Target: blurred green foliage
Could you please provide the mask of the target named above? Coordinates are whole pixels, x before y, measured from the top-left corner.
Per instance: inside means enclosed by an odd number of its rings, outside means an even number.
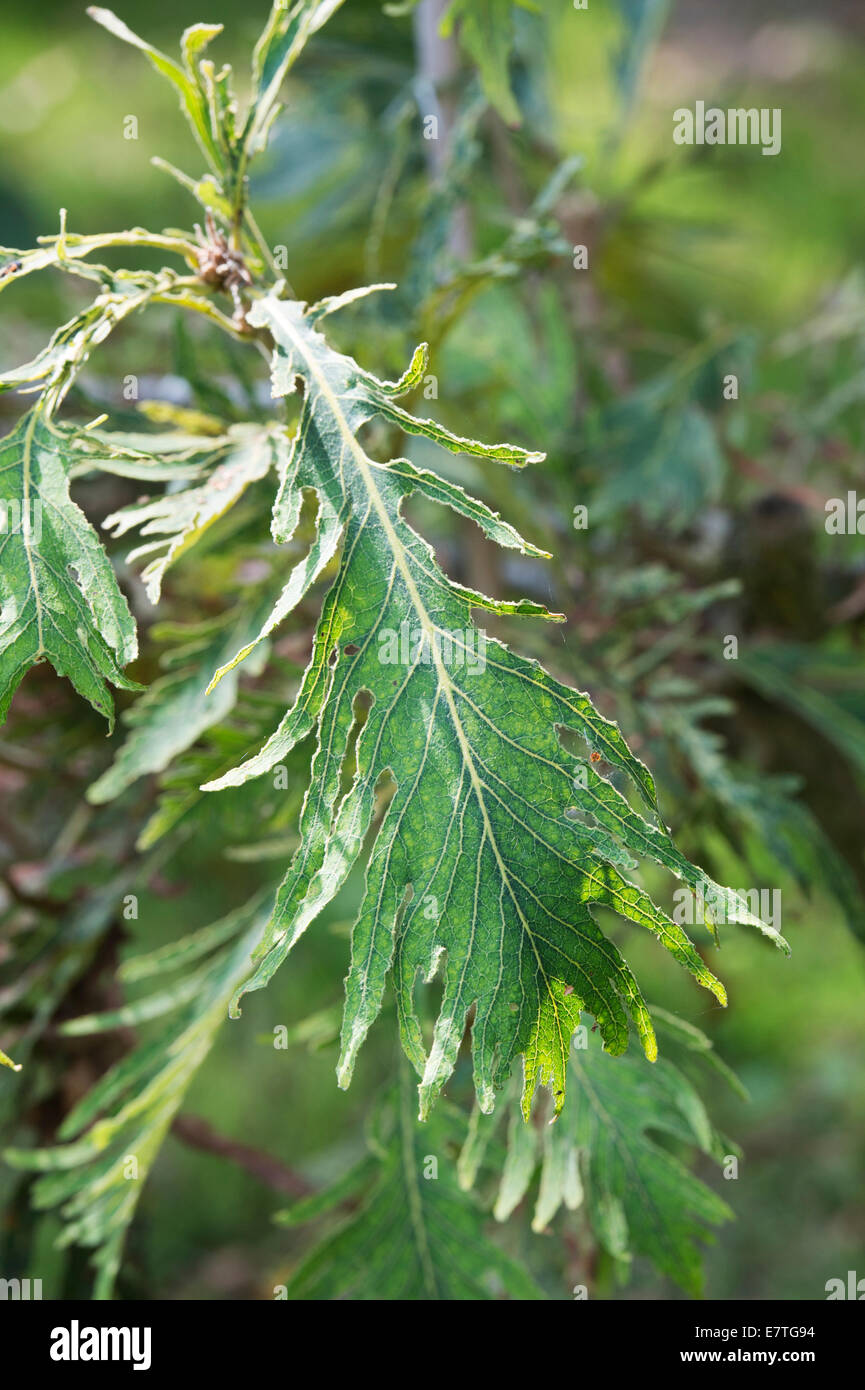
[[[732,1003],[726,1012],[707,1003],[649,943],[629,938],[626,951],[652,998],[704,1030],[751,1094],[746,1106],[719,1081],[702,1089],[715,1123],[742,1147],[738,1181],[724,1185],[707,1163],[696,1170],[736,1211],[706,1260],[709,1297],[819,1299],[826,1280],[861,1265],[865,1245],[862,932],[863,682],[863,538],[826,536],[822,501],[863,483],[861,405],[865,389],[865,220],[857,164],[865,104],[864,32],[841,11],[798,18],[782,6],[676,6],[655,46],[605,9],[516,14],[512,84],[526,120],[509,132],[467,80],[436,214],[419,127],[412,23],[355,0],[330,23],[286,89],[287,114],[251,191],[268,244],[287,248],[287,275],[301,299],[335,293],[373,277],[400,283],[390,308],[357,310],[336,330],[385,374],[401,368],[409,341],[421,333],[432,341],[441,419],[463,432],[506,434],[550,456],[531,477],[499,476],[478,461],[453,460],[449,474],[555,553],[551,569],[495,561],[475,538],[417,511],[452,573],[479,587],[530,593],[569,614],[565,636],[500,630],[591,694],[657,774],[664,811],[684,849],[726,883],[781,885],[790,962],[735,927],[724,933],[722,971]],[[199,175],[191,139],[147,65],[84,20],[81,5],[47,3],[29,12],[6,5],[0,57],[0,245],[28,247],[68,209],[71,230],[184,226],[198,213],[188,196],[149,162],[152,153]],[[363,1118],[394,1063],[388,1025],[373,1032],[350,1092],[336,1090],[327,1020],[315,1047],[273,1048],[273,1029],[337,1006],[361,884],[355,875],[266,995],[249,997],[242,1023],[224,1026],[183,1107],[291,1165],[319,1188],[363,1156]],[[127,1297],[267,1297],[294,1272],[308,1237],[271,1221],[280,1200],[242,1169],[168,1139],[133,1226],[121,1291]],[[205,826],[164,863],[121,950],[152,949],[218,917],[258,886],[257,864],[212,857],[227,826]],[[29,858],[62,841],[52,895],[74,892],[69,847],[94,844],[107,877],[127,847],[110,807],[77,812],[68,798],[46,807],[21,790],[12,759],[5,792],[38,827]],[[701,95],[724,105],[782,106],[784,149],[776,160],[746,148],[679,150],[670,141],[670,110]],[[677,1297],[643,1260],[626,1288],[578,1226],[577,1255],[562,1244],[550,1266],[525,1230],[506,1230],[503,1244],[559,1298],[584,1274],[597,1297]],[[9,740],[91,779],[107,765],[95,718],[40,680],[33,690],[57,717],[40,732],[35,701],[20,710]],[[94,401],[118,406],[122,374],[186,376],[169,310],[118,334],[109,372],[96,361],[85,383]],[[242,73],[262,17],[245,5],[124,3],[123,19],[168,50],[185,23],[226,22],[220,50]],[[80,300],[67,285],[35,276],[6,297],[3,367],[30,356]],[[191,577],[181,566],[169,590],[172,619],[217,612],[230,573],[217,541]],[[47,1288],[80,1293],[89,1286],[76,1256],[49,1255],[50,1219],[30,1257]],[[4,1264],[20,1259],[33,1229],[23,1203],[7,1223]],[[470,207],[472,270],[452,255],[452,209]],[[103,515],[136,493],[122,483],[110,497],[86,482],[78,495]],[[223,380],[230,368],[194,334],[206,375]],[[740,634],[740,666],[720,658],[724,634]],[[589,245],[591,276],[572,270],[570,247]],[[741,399],[724,403],[718,380],[736,371]],[[292,649],[278,669],[278,694],[303,656]],[[469,1081],[464,1060],[449,1092],[463,1100]],[[156,675],[156,647],[148,647],[138,678]],[[140,139],[122,140],[126,115],[138,117]],[[570,524],[578,504],[590,508],[587,532]],[[49,1064],[40,1063],[38,1092],[52,1096]],[[148,795],[139,788],[124,804],[138,815]]]

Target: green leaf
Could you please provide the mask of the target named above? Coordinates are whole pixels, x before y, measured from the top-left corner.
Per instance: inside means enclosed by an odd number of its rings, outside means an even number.
[[[0,292],[27,275],[48,268],[55,268],[117,289],[123,281],[142,282],[147,279],[147,272],[113,272],[102,266],[89,263],[84,259],[95,250],[129,247],[152,247],[178,254],[195,267],[196,246],[191,241],[179,235],[157,234],[138,227],[123,232],[84,236],[68,233],[65,229],[58,235],[39,238],[41,246],[23,251],[0,246],[0,256],[6,257],[5,274],[0,275]]]
[[[732,1218],[728,1205],[691,1174],[674,1155],[647,1136],[649,1131],[664,1133],[712,1152],[712,1132],[698,1096],[681,1074],[664,1058],[651,1070],[637,1057],[614,1064],[598,1050],[574,1051],[575,1104],[550,1131],[550,1153],[553,1164],[575,1150],[583,1153],[586,1199],[592,1225],[604,1247],[619,1258],[632,1251],[646,1256],[692,1295],[699,1295],[702,1283],[699,1242],[708,1238],[706,1228]],[[567,1193],[554,1179],[547,1209],[551,1211],[560,1191],[563,1202]]]
[[[205,795],[200,784],[229,772],[245,756],[262,743],[285,701],[257,690],[241,690],[228,719],[205,730],[196,745],[181,753],[161,776],[159,801],[138,839],[137,846],[142,851],[168,836],[210,826],[218,842],[246,843],[260,834],[266,818],[269,833],[293,831],[304,788],[304,752],[299,748],[286,759],[284,784],[280,787],[279,810],[274,819],[269,782],[263,782],[256,788],[237,788],[216,799]],[[283,769],[278,769],[273,776],[283,780]]]
[[[131,691],[141,688],[125,677],[121,668],[138,655],[134,622],[107,555],[91,525],[69,496],[68,465],[71,436],[52,425],[38,406],[23,417],[12,431],[0,441],[0,500],[4,522],[0,538],[0,721],[5,717],[17,685],[32,666],[45,660],[113,724],[113,703],[106,683]]]
[[[173,271],[164,270],[158,274],[111,272],[101,266],[75,262],[76,274],[86,272],[85,278],[97,279],[102,285],[102,291],[86,309],[56,331],[48,344],[31,362],[0,374],[0,390],[41,390],[51,411],[56,408],[74,378],[87,361],[92,350],[102,342],[123,319],[152,302],[156,297],[169,294],[175,282]]]
[[[200,56],[211,41],[222,33],[224,26],[220,24],[199,23],[187,28],[183,33],[181,39],[181,49],[184,66],[188,75],[197,82],[197,62]]]
[[[486,97],[509,125],[520,125],[521,115],[510,85],[509,64],[513,40],[513,0],[454,0],[443,21],[442,32],[448,36],[458,24],[459,42],[477,66]]]
[[[89,428],[76,437],[76,457],[70,461],[69,476],[73,479],[96,471],[147,481],[165,481],[188,480],[199,477],[208,463],[212,462],[214,447],[227,445],[227,438],[219,440],[175,431],[166,431],[156,434]]]
[[[142,535],[159,537],[129,552],[129,562],[151,555],[142,573],[151,603],[158,603],[164,573],[183,553],[196,543],[207,529],[228,511],[253,482],[263,477],[282,455],[285,444],[285,431],[249,426],[234,426],[229,433],[229,444],[205,482],[180,492],[167,493],[158,498],[124,508],[106,518],[104,525],[118,538],[136,526]]]
[[[65,994],[92,964],[94,956],[116,914],[118,902],[126,892],[139,886],[140,864],[133,870],[128,864],[115,876],[103,860],[99,858],[96,882],[85,897],[77,900],[69,911],[60,916],[45,917],[35,930],[31,921],[26,931],[16,931],[7,913],[2,917],[4,934],[16,942],[7,965],[9,969],[0,992],[0,1018],[20,1019],[22,1009],[27,1013],[26,1031],[20,1032],[14,1049],[25,1065],[51,1022]],[[50,786],[45,793],[45,802],[51,801],[53,790]]]
[[[861,773],[865,774],[865,694],[863,690],[860,654],[843,648],[815,651],[804,644],[777,643],[743,654],[739,675],[769,700],[785,706],[835,744],[839,751]]]
[[[538,1126],[511,1117],[508,1154],[495,1207],[496,1219],[505,1222],[525,1196],[537,1172],[540,1177],[531,1226],[536,1232],[545,1231],[561,1208],[584,1212],[598,1241],[616,1260],[627,1261],[635,1254],[644,1255],[694,1297],[702,1288],[701,1242],[710,1239],[709,1228],[733,1216],[727,1204],[692,1174],[675,1154],[649,1136],[664,1135],[719,1159],[724,1152],[696,1090],[680,1069],[664,1058],[651,1067],[638,1053],[612,1060],[588,1033],[571,1055],[572,1088],[568,1105],[555,1124]],[[712,1059],[711,1046],[701,1031],[659,1012],[658,1022],[686,1047]],[[475,1156],[461,1162],[464,1186],[473,1184],[479,1161]],[[481,1117],[479,1125],[489,1127],[495,1122]]]
[[[805,803],[795,797],[800,788],[799,778],[779,776],[752,776],[744,767],[730,763],[723,755],[723,737],[699,725],[701,719],[730,715],[732,707],[728,701],[710,700],[674,703],[660,715],[672,742],[682,747],[701,786],[725,814],[733,823],[732,843],[738,852],[744,829],[746,854],[751,845],[760,856],[767,854],[810,896],[819,888],[837,900],[843,910],[849,930],[865,941],[865,903],[852,869]],[[786,682],[764,678],[760,689],[768,696],[798,707],[799,691],[791,676]],[[841,733],[836,733],[834,712],[826,725],[816,724],[843,740],[846,731],[841,720]],[[742,659],[749,667],[746,679],[750,678],[750,657],[746,653]],[[809,689],[805,698],[813,700],[815,692]],[[794,686],[791,696],[783,686]]]
[[[718,1054],[706,1034],[690,1022],[657,1006],[652,1006],[651,1012],[660,1034],[670,1040],[681,1050],[678,1055],[678,1067],[689,1073],[694,1069],[690,1064],[695,1061],[722,1078],[739,1099],[747,1103],[750,1099],[749,1093],[738,1076]]]
[[[489,637],[482,648],[471,610],[551,616],[537,603],[494,600],[448,580],[401,511],[405,498],[414,490],[472,519],[497,543],[533,555],[543,554],[483,504],[450,483],[399,458],[382,465],[366,452],[356,435],[373,418],[459,451],[521,466],[539,457],[511,445],[490,446],[456,437],[442,426],[402,410],[394,399],[423,377],[425,355],[420,349],[400,383],[382,382],[330,347],[314,326],[323,313],[270,295],[253,304],[249,321],[273,334],[273,393],[287,395],[300,377],[305,387],[300,421],[274,510],[274,536],[287,541],[297,523],[303,488],[318,493],[318,528],[345,534],[338,573],[328,593],[297,700],[259,754],[205,789],[234,786],[269,769],[315,729],[311,784],[301,816],[302,842],[282,886],[247,989],[262,988],[308,926],[333,898],[362,851],[382,778],[395,783],[369,862],[364,900],[355,924],[338,1077],[347,1086],[358,1050],[377,1012],[392,967],[405,1049],[420,1074],[423,1117],[452,1071],[472,1005],[475,1087],[486,1111],[520,1055],[524,1056],[526,1110],[538,1078],[553,1085],[558,1109],[563,1104],[570,1037],[584,1009],[597,1019],[608,1051],[624,1053],[633,1024],[649,1057],[657,1055],[654,1030],[636,980],[617,946],[601,931],[592,906],[606,906],[648,930],[723,1003],[726,995],[684,932],[623,872],[637,855],[654,859],[694,886],[711,882],[676,849],[667,830],[644,819],[594,766],[566,752],[558,730],[571,729],[616,772],[631,780],[652,812],[657,812],[654,783],[613,724],[601,717],[588,699]],[[439,1016],[430,1048],[423,1040],[414,1000],[414,981],[434,975],[447,954]],[[356,741],[354,779],[345,795],[343,767],[362,691],[372,700]],[[713,884],[736,920],[757,922]]]
[[[64,1142],[50,1149],[8,1149],[3,1156],[12,1167],[42,1174],[33,1187],[33,1203],[40,1210],[60,1206],[65,1225],[60,1244],[75,1243],[95,1250],[94,1264],[98,1272],[95,1298],[110,1298],[120,1261],[124,1237],[135,1211],[146,1179],[187,1090],[207,1056],[226,1015],[227,999],[247,966],[249,951],[262,926],[262,895],[211,927],[192,936],[155,960],[152,953],[138,975],[162,976],[177,966],[208,956],[204,964],[159,992],[112,1015],[77,1021],[65,1031],[76,1033],[174,1013],[174,1018],[109,1069],[66,1117],[58,1135]],[[126,972],[134,978],[136,971],[130,962]]]
[[[253,89],[247,119],[245,138],[250,155],[265,147],[268,132],[277,111],[276,103],[283,80],[312,35],[319,30],[342,4],[344,0],[297,0],[291,5],[278,0],[272,7],[267,24],[254,50],[252,69]]]
[[[212,673],[236,653],[238,648],[253,638],[272,605],[270,600],[247,601],[239,601],[226,617],[171,633],[181,640],[162,661],[168,668],[165,675],[155,681],[124,717],[130,732],[111,765],[88,790],[88,799],[96,805],[113,799],[141,776],[165,770],[178,754],[189,748],[203,732],[226,718],[237,701],[238,674],[220,684],[216,692],[208,694]],[[252,675],[260,668],[249,668]]]
[[[86,10],[89,16],[116,37],[142,51],[157,71],[171,82],[179,93],[181,108],[189,121],[198,144],[216,172],[221,166],[220,155],[211,130],[207,104],[196,80],[190,73],[137,35],[111,11],[101,7],[91,6]],[[188,61],[221,27],[198,25],[184,33],[184,58]]]
[[[371,1189],[358,1213],[316,1247],[302,1262],[287,1287],[288,1300],[397,1300],[401,1301],[488,1300],[505,1294],[524,1301],[543,1298],[542,1291],[521,1267],[501,1252],[484,1232],[485,1213],[472,1196],[461,1191],[450,1152],[457,1116],[443,1106],[426,1126],[416,1123],[410,1082],[403,1076],[402,1085],[387,1098],[375,1149],[378,1161]],[[319,1195],[290,1209],[282,1221],[293,1225],[321,1214],[329,1206],[355,1195],[359,1184],[369,1176],[369,1163],[346,1174],[331,1193]]]
[[[671,397],[670,383],[663,378],[645,385],[599,414],[591,444],[600,465],[600,480],[592,508],[593,518],[607,520],[627,514],[628,508],[635,507],[649,521],[680,529],[719,497],[727,466],[711,420],[700,406]]]
[[[289,1227],[299,1226],[318,1219],[343,1203],[354,1198],[368,1186],[370,1178],[378,1174],[379,1162],[370,1154],[349,1170],[328,1188],[296,1202],[290,1207],[275,1214],[274,1221],[279,1225]]]
[[[152,156],[150,161],[153,166],[170,175],[198,201],[201,207],[214,213],[226,226],[230,226],[234,213],[232,205],[225,195],[222,185],[213,175],[208,173],[198,180],[189,176],[168,161],[158,156]]]
[[[616,77],[622,99],[622,123],[628,118],[636,98],[640,79],[647,59],[665,24],[670,8],[670,0],[616,0],[622,23],[622,35],[614,63]]]

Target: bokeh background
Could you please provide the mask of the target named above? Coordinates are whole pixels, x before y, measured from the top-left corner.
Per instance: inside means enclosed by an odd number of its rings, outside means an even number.
[[[824,499],[864,489],[862,411],[865,394],[865,201],[861,198],[865,95],[865,14],[860,4],[682,0],[669,8],[594,4],[577,17],[565,3],[519,13],[512,80],[526,117],[520,130],[471,109],[470,68],[455,118],[465,138],[445,175],[431,168],[417,127],[425,96],[410,16],[386,17],[378,3],[349,0],[295,71],[286,93],[287,112],[253,184],[253,201],[269,244],[286,248],[287,273],[300,298],[312,299],[373,278],[401,282],[391,315],[350,327],[373,369],[398,372],[413,334],[433,341],[441,417],[465,435],[512,438],[548,450],[549,462],[529,481],[457,460],[453,472],[555,553],[549,574],[503,562],[466,533],[430,531],[451,570],[479,587],[535,589],[569,614],[566,636],[509,635],[590,693],[656,771],[667,817],[685,849],[733,886],[781,888],[790,961],[741,929],[729,929],[717,967],[729,990],[730,1008],[716,1009],[650,943],[627,937],[627,952],[650,997],[702,1027],[751,1093],[746,1105],[720,1083],[706,1097],[718,1125],[743,1148],[739,1179],[725,1185],[708,1163],[699,1169],[737,1211],[707,1255],[707,1295],[718,1298],[820,1299],[827,1279],[865,1270],[865,927],[862,916],[865,749],[865,540],[825,534]],[[80,3],[10,4],[0,3],[0,245],[26,248],[67,209],[71,231],[188,225],[199,215],[189,195],[150,162],[152,154],[197,174],[196,153],[169,91],[141,58],[89,22]],[[355,881],[264,994],[248,999],[242,1024],[226,1025],[184,1108],[321,1183],[355,1155],[368,1098],[393,1064],[389,1018],[374,1030],[350,1093],[336,1090],[329,1028],[348,958],[347,932],[360,887]],[[149,1182],[129,1243],[122,1292],[135,1297],[260,1298],[291,1269],[304,1237],[271,1224],[280,1199],[247,1171],[171,1137]],[[215,862],[193,847],[167,865],[131,930],[150,946],[210,920],[256,885],[255,864]],[[156,396],[187,400],[169,312],[128,324],[88,379],[94,401],[118,404],[123,374],[134,371]],[[243,72],[266,7],[213,0],[117,0],[130,26],[171,52],[183,27],[201,19],[226,23],[219,54]],[[671,111],[696,100],[783,109],[783,153],[772,160],[749,148],[679,149],[671,141]],[[62,277],[33,277],[3,297],[0,364],[27,360],[80,300]],[[58,727],[57,756],[107,759],[94,717],[35,672],[24,686],[34,705],[48,699]],[[32,1264],[55,1290],[86,1289],[83,1259],[51,1251],[51,1222],[42,1225]],[[594,1262],[594,1295],[622,1299],[680,1296],[640,1260],[627,1287]],[[322,1009],[321,1046],[281,1053],[269,1045],[275,1023],[291,1025]],[[66,833],[73,811],[60,794],[50,812],[29,806],[35,843]],[[582,160],[541,211],[534,201],[567,157]],[[23,792],[12,749],[1,790],[11,814]],[[7,1207],[5,1237],[15,1249],[28,1221],[22,1205]],[[27,701],[2,737],[5,751],[26,741]],[[671,597],[730,582],[709,602],[678,607]],[[592,272],[581,280],[567,252],[577,242],[589,246]],[[723,403],[718,384],[725,370],[739,374],[740,401]],[[722,638],[738,633],[742,664],[722,660]],[[588,532],[571,527],[574,505],[590,507]],[[121,138],[126,115],[138,117],[139,140]],[[98,515],[118,500],[89,495]],[[4,428],[18,407],[2,398]],[[462,263],[485,269],[459,279]]]

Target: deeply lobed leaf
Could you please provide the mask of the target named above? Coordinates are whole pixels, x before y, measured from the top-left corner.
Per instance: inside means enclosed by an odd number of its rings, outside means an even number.
[[[385,1114],[380,1116],[374,1146],[375,1159],[358,1166],[330,1191],[317,1195],[284,1214],[295,1225],[366,1188],[359,1210],[306,1255],[287,1286],[286,1297],[291,1300],[378,1299],[406,1301],[485,1300],[504,1294],[523,1301],[543,1298],[542,1290],[522,1267],[498,1249],[485,1232],[485,1213],[473,1196],[460,1190],[447,1149],[463,1117],[439,1109],[427,1127],[416,1124],[410,1087],[403,1078],[384,1103]]]
[[[123,674],[122,667],[137,655],[136,627],[105,550],[85,516],[70,498],[67,469],[70,450],[69,436],[54,426],[38,406],[22,418],[13,430],[0,441],[0,494],[5,522],[0,541],[0,720],[4,719],[16,688],[29,668],[47,659],[111,724],[114,706],[107,685],[132,690],[140,688]]]
[[[375,813],[377,788],[389,777],[395,787],[375,838],[354,933],[338,1077],[347,1086],[361,1042],[380,1008],[387,977],[392,972],[405,1048],[420,1075],[421,1115],[425,1115],[453,1069],[471,1007],[475,1085],[486,1111],[519,1056],[524,1057],[526,1114],[538,1079],[551,1084],[560,1109],[564,1099],[570,1038],[584,1010],[596,1017],[607,1051],[622,1053],[634,1026],[648,1058],[657,1052],[652,1022],[632,970],[596,921],[593,907],[607,907],[648,930],[723,1004],[726,994],[685,934],[623,871],[647,856],[729,906],[728,919],[761,923],[683,857],[664,826],[644,819],[594,766],[565,751],[559,730],[574,730],[607,766],[630,779],[653,815],[658,814],[654,782],[615,726],[600,716],[589,700],[491,638],[481,647],[471,610],[551,616],[539,604],[494,600],[449,580],[401,512],[414,490],[475,521],[494,541],[529,554],[542,554],[487,507],[436,475],[398,457],[382,465],[367,453],[357,435],[374,418],[454,449],[521,466],[538,457],[509,445],[489,446],[456,437],[435,422],[417,418],[395,403],[423,377],[422,350],[399,383],[382,382],[330,347],[316,326],[332,304],[307,308],[271,293],[255,302],[248,319],[274,339],[273,394],[287,395],[301,378],[305,390],[300,420],[274,509],[274,537],[285,542],[297,526],[304,488],[318,495],[318,539],[285,586],[280,615],[297,602],[340,542],[339,571],[325,602],[297,700],[260,754],[208,786],[213,791],[265,772],[314,731],[316,744],[301,821],[302,843],[284,880],[247,989],[260,989],[340,887],[360,854]],[[415,981],[434,977],[444,958],[442,1000],[431,1044],[425,1044],[414,998]],[[357,727],[355,778],[343,796],[343,763]],[[360,728],[356,702],[362,691],[370,705]]]

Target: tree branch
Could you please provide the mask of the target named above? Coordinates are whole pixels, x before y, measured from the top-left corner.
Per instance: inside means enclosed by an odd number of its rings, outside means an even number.
[[[241,1167],[273,1190],[297,1198],[311,1195],[316,1190],[307,1180],[276,1158],[218,1133],[207,1121],[196,1115],[180,1114],[173,1122],[172,1133],[188,1146],[225,1158]]]

